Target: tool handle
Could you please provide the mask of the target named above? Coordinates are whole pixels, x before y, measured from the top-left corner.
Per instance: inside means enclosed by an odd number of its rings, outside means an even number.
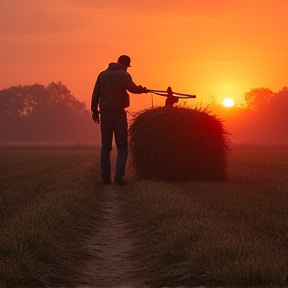
[[[180,93],[172,91],[173,96],[179,98],[196,98],[196,95],[192,95],[188,94]],[[156,90],[148,89],[147,88],[148,92],[156,94],[162,96],[167,96],[167,89],[166,91],[160,90]]]

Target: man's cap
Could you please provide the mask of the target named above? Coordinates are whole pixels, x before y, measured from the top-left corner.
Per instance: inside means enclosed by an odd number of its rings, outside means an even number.
[[[118,63],[126,67],[131,67],[130,63],[131,61],[130,57],[126,55],[121,55],[118,59]]]

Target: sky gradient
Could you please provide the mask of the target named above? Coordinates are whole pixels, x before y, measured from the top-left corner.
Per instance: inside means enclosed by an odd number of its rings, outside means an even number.
[[[277,92],[288,85],[288,0],[280,0],[148,0],[142,1],[125,0],[0,0],[0,90],[15,85],[31,85],[37,83],[46,85],[53,81],[60,81],[68,87],[76,98],[87,103],[89,109],[92,92],[97,75],[107,67],[108,63],[117,61],[119,55],[126,54],[132,58],[131,66],[128,70],[136,84],[140,84],[151,89],[164,90],[170,85],[174,91],[197,95],[197,102],[205,102],[216,96],[219,101],[226,97],[232,97],[237,104],[243,101],[245,93],[255,88],[265,87]],[[131,111],[151,107],[151,95],[131,95]],[[165,99],[159,96],[153,96],[154,105],[163,105]]]

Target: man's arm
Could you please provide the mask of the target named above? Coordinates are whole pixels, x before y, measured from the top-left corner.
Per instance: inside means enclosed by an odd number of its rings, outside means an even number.
[[[137,94],[145,93],[149,92],[149,90],[145,88],[147,87],[143,87],[140,85],[136,85],[132,80],[131,74],[127,73],[127,77],[125,85],[127,90],[132,93]]]
[[[96,81],[93,91],[91,102],[91,109],[93,113],[92,116],[93,121],[97,124],[99,124],[99,113],[98,108],[100,96],[100,79],[99,81],[100,76],[101,75],[99,75]]]
[[[100,96],[100,79],[99,81],[100,76],[101,75],[99,75],[96,81],[93,91],[91,102],[91,109],[94,113],[94,111],[98,111],[98,107]]]

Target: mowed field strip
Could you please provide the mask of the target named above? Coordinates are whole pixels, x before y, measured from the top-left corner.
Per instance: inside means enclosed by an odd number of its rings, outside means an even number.
[[[288,150],[254,149],[232,149],[229,170],[230,180],[226,182],[199,182],[169,183],[137,180],[132,170],[127,168],[128,187],[102,187],[99,177],[99,148],[41,148],[28,149],[1,147],[0,156],[0,287],[114,287],[126,286],[133,287],[217,286],[287,286],[288,266]]]

